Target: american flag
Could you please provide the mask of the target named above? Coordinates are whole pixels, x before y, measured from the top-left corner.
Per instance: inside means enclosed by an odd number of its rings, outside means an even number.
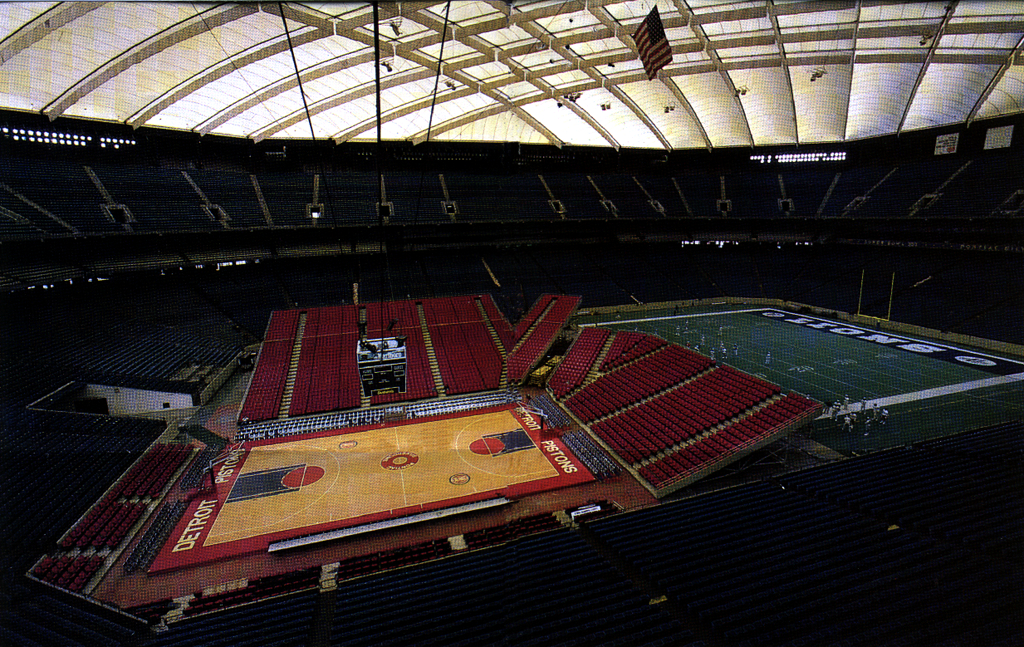
[[[670,45],[666,37],[663,24],[661,20],[656,5],[640,24],[633,36],[639,55],[649,79],[655,79],[658,71],[672,61],[672,54]]]

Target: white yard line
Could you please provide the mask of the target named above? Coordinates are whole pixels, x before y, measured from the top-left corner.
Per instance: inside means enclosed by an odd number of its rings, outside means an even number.
[[[1006,376],[999,376],[943,386],[880,398],[874,398],[866,401],[876,408],[940,397],[973,390],[1016,382],[1024,381],[1024,372]],[[850,411],[860,411],[863,407],[863,401],[859,403],[851,403]],[[823,414],[817,419],[823,419],[830,416]]]
[[[603,326],[655,321],[690,318],[705,317],[739,313],[756,312],[761,312],[770,308],[753,308],[755,309],[732,310],[728,311],[683,315],[676,315],[657,317],[652,317],[639,319],[619,320],[614,320],[605,322],[580,324],[581,327]]]

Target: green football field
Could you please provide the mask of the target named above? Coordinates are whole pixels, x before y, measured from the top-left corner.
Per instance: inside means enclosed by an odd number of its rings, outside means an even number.
[[[813,422],[809,434],[814,440],[843,453],[858,453],[907,444],[1004,421],[1024,417],[1024,360],[908,335],[890,334],[825,318],[754,306],[723,305],[648,310],[641,312],[578,316],[575,322],[583,326],[595,325],[614,330],[632,330],[649,333],[692,348],[719,361],[825,403],[847,403],[858,418],[851,428],[844,425],[842,417],[824,416]],[[859,412],[862,406],[876,410],[876,417]],[[884,424],[877,415],[883,408],[889,412]]]

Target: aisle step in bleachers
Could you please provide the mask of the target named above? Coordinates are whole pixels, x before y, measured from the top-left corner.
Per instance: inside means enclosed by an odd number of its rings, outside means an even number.
[[[655,353],[646,355],[634,363],[621,369],[604,374],[565,400],[564,404],[584,422],[591,422],[629,405],[683,382],[712,366],[713,361],[687,349],[674,345],[670,345]]]
[[[514,331],[515,346],[508,356],[508,376],[510,381],[518,382],[525,378],[530,369],[542,358],[579,304],[580,296],[542,295],[528,313],[517,325]]]
[[[607,329],[592,327],[584,328],[548,381],[548,385],[555,397],[561,399],[580,386],[593,365],[610,334]]]
[[[446,393],[454,395],[499,388],[502,366],[500,352],[494,345],[489,332],[472,297],[453,297],[422,302],[430,335],[439,361],[439,366]]]
[[[279,414],[280,401],[284,390],[300,314],[299,310],[275,311],[268,325],[264,340],[245,400],[239,415],[240,422],[257,422],[274,418]]]

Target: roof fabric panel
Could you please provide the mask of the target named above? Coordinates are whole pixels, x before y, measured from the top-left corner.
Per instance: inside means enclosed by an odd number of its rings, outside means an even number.
[[[661,149],[836,142],[1024,113],[1024,0],[820,2],[772,0],[674,0],[658,5],[675,60],[648,83],[630,36],[654,5],[633,0],[472,2],[382,3],[380,33],[383,137],[421,141],[425,130],[423,110],[435,103],[434,121],[448,125],[445,140],[543,142]],[[332,3],[6,2],[0,4],[0,108],[169,128],[255,139],[311,136],[298,84],[301,78],[316,138],[363,139],[376,131],[372,7],[367,3]],[[298,80],[280,12],[283,5],[299,74]]]

